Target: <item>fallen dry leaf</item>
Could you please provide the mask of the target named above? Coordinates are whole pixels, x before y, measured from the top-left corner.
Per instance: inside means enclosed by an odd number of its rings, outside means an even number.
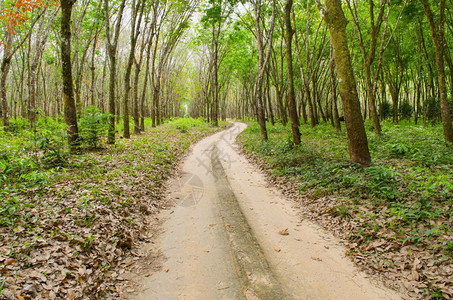
[[[312,255],[311,259],[316,261],[320,261],[321,263],[322,259],[318,257],[313,257]]]
[[[285,236],[289,235],[288,228],[287,228],[283,230],[281,230],[277,233],[284,236]]]
[[[12,258],[8,259],[7,259],[4,264],[6,266],[7,266],[17,263],[17,260]]]

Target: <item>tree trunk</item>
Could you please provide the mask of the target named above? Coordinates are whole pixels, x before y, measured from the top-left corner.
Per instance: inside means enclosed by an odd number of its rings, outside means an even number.
[[[67,125],[68,139],[71,152],[78,152],[80,148],[80,144],[78,134],[78,130],[76,110],[74,97],[72,73],[71,54],[71,18],[72,8],[75,2],[74,0],[61,0],[61,9],[62,13],[61,18],[61,49],[62,69],[63,89],[64,111],[64,118]]]
[[[213,67],[213,75],[212,73],[213,78],[212,83],[213,83],[212,92],[213,105],[212,122],[214,126],[218,126],[219,102],[219,94],[218,71],[219,66],[218,61],[218,42],[220,31],[220,25],[221,27],[220,20],[217,28],[215,23],[212,24],[212,47],[213,63],[212,61]]]
[[[255,101],[257,108],[257,116],[260,129],[263,140],[268,140],[268,138],[266,126],[264,112],[263,99],[263,88],[264,74],[270,55],[272,47],[272,42],[275,20],[275,0],[273,2],[272,14],[272,18],[269,32],[267,42],[267,51],[265,54],[265,46],[263,42],[263,31],[261,27],[262,17],[261,5],[261,1],[255,1],[255,29],[258,48],[258,53],[259,59],[257,81],[256,79],[255,97]]]
[[[104,0],[104,8],[106,32],[107,46],[106,45],[109,58],[110,65],[109,84],[109,89],[108,110],[110,115],[109,118],[109,124],[107,140],[108,144],[115,144],[115,126],[116,104],[115,94],[117,75],[116,65],[117,45],[118,40],[120,31],[121,23],[122,18],[126,0],[122,0],[119,10],[117,14],[117,20],[115,26],[114,33],[113,37],[111,36],[110,27],[109,11],[108,0]]]
[[[289,114],[291,121],[291,125],[292,131],[293,141],[295,145],[300,145],[301,140],[300,135],[299,126],[299,122],[296,104],[295,98],[293,66],[292,65],[293,61],[292,52],[292,40],[294,33],[291,23],[291,13],[293,2],[293,0],[287,0],[285,7],[285,16],[286,32],[285,34],[286,44],[288,80],[288,92]]]
[[[6,36],[3,51],[3,57],[1,67],[0,90],[1,106],[1,110],[2,124],[5,131],[9,131],[9,109],[7,99],[7,95],[6,84],[9,72],[11,67],[11,63],[12,55],[11,50],[13,39],[12,33],[6,30],[5,35]]]
[[[267,74],[267,83],[266,90],[268,103],[269,115],[272,126],[276,125],[275,124],[274,115],[272,105],[270,90],[270,85],[269,74]]]
[[[336,86],[335,69],[335,61],[333,51],[333,47],[331,44],[330,57],[330,62],[329,66],[330,76],[330,80],[331,92],[333,115],[334,124],[336,131],[341,131],[341,123],[340,123],[338,110],[337,103],[337,90]]]
[[[135,66],[135,71],[134,82],[132,99],[133,107],[134,130],[134,134],[140,134],[141,131],[140,128],[139,108],[138,91],[139,77],[141,69],[140,63],[136,63]]]
[[[1,69],[0,90],[1,104],[2,124],[4,128],[5,132],[9,130],[9,111],[7,99],[6,83],[11,64],[11,58],[9,57],[5,54],[6,49],[5,45],[4,52],[4,57],[2,61]]]
[[[347,20],[341,6],[341,0],[326,0],[326,9],[325,11],[317,0],[317,2],[320,7],[323,17],[329,29],[331,37],[331,41],[334,48],[334,57],[336,64],[339,81],[339,86],[345,114],[346,127],[349,141],[349,149],[351,160],[364,166],[369,166],[371,162],[371,157],[369,152],[368,143],[363,120],[360,109],[360,104],[349,51],[346,30]]]
[[[427,0],[420,0],[423,5],[428,22],[429,22],[432,39],[435,46],[436,60],[438,75],[438,86],[441,103],[441,114],[445,140],[453,144],[453,130],[451,116],[447,96],[447,91],[445,71],[444,61],[445,41],[445,34],[444,29],[446,0],[440,0],[440,14],[438,23],[436,24],[431,8]]]

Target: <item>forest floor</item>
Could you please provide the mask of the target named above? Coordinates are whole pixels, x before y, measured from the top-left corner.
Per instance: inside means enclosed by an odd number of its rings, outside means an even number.
[[[447,299],[452,298],[453,258],[453,149],[442,141],[441,128],[385,124],[383,136],[368,135],[374,163],[370,168],[362,169],[348,162],[346,134],[338,133],[327,124],[313,128],[301,125],[303,143],[301,147],[293,147],[289,126],[268,126],[270,141],[261,142],[258,124],[252,122],[248,128],[242,123],[206,138],[192,148],[188,157],[183,154],[196,141],[219,130],[197,120],[181,119],[171,122],[128,140],[119,138],[117,145],[71,157],[62,147],[66,142],[56,133],[65,131],[63,124],[44,118],[37,133],[14,127],[11,133],[0,133],[0,299],[35,299],[130,298],[134,299],[187,298],[265,299],[269,298],[376,299],[420,298]],[[174,174],[179,161],[185,159]],[[237,135],[241,146],[234,143]]]
[[[136,275],[128,278],[135,282],[134,289],[127,297],[131,299],[366,299],[401,299],[398,293],[384,287],[358,270],[345,255],[346,248],[340,244],[339,240],[310,221],[301,219],[298,211],[278,190],[267,183],[265,174],[249,162],[235,143],[236,136],[247,126],[243,123],[235,123],[234,127],[206,138],[195,145],[190,154],[183,161],[178,176],[169,181],[168,203],[174,204],[170,209],[160,213],[162,232],[154,237],[153,242],[144,246],[144,250],[162,254],[165,259],[159,260],[159,268],[149,270],[148,262],[144,260],[144,268],[137,270]]]
[[[259,127],[254,121],[239,138],[244,151],[251,161],[255,162],[267,175],[268,182],[278,187],[289,198],[293,200],[303,220],[312,220],[342,240],[347,249],[346,254],[366,273],[379,278],[389,287],[400,292],[407,299],[453,299],[453,149],[443,139],[440,125],[425,127],[402,121],[398,125],[388,122],[383,122],[383,133],[380,137],[373,133],[371,124],[366,123],[373,162],[371,167],[363,169],[347,161],[347,138],[345,132],[338,133],[328,124],[322,124],[312,128],[308,125],[301,125],[302,141],[301,147],[294,147],[291,138],[291,129],[280,124],[268,126],[269,142],[262,142]]]
[[[133,262],[151,254],[138,251],[141,245],[153,238],[153,216],[167,205],[163,198],[164,184],[186,149],[194,142],[229,125],[223,122],[223,127],[214,128],[202,121],[181,119],[163,125],[127,140],[119,137],[116,145],[77,156],[69,156],[66,151],[64,138],[58,139],[59,133],[64,132],[64,124],[44,118],[38,126],[39,132],[13,127],[10,133],[0,132],[0,299],[65,299],[108,298],[119,299],[128,287],[128,282],[123,277],[124,273],[132,267]]]

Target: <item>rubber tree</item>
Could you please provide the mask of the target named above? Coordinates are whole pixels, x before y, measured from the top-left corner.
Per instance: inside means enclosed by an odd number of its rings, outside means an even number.
[[[7,81],[11,66],[12,59],[17,51],[30,36],[36,23],[42,16],[46,12],[46,8],[39,12],[32,22],[24,36],[15,43],[14,39],[17,28],[21,25],[25,25],[23,20],[27,20],[26,14],[30,11],[38,9],[44,5],[41,1],[32,0],[17,8],[12,1],[12,7],[6,7],[2,1],[2,19],[5,23],[6,29],[4,33],[4,39],[0,44],[3,45],[3,55],[0,67],[0,115],[2,119],[2,123],[4,131],[8,131],[9,127],[9,110],[7,96]]]
[[[299,120],[298,116],[296,103],[295,99],[294,82],[293,62],[292,49],[292,43],[294,32],[291,22],[291,14],[292,10],[293,2],[292,0],[287,0],[285,7],[285,22],[286,30],[285,34],[286,48],[287,70],[288,86],[288,92],[289,114],[291,121],[291,127],[292,131],[293,141],[295,145],[299,145],[301,141],[299,127]]]
[[[124,134],[123,134],[125,138],[130,138],[129,113],[129,101],[131,89],[131,79],[132,67],[135,60],[135,53],[137,41],[140,34],[140,27],[143,14],[145,1],[137,0],[132,0],[132,14],[130,26],[130,47],[129,56],[126,65],[124,84],[123,114],[124,130]]]
[[[61,0],[61,52],[62,70],[63,90],[64,112],[64,118],[67,126],[68,140],[71,152],[78,152],[80,143],[78,134],[78,130],[76,108],[74,96],[72,71],[71,56],[71,17],[73,5],[75,4],[76,0]]]
[[[431,35],[435,48],[438,79],[438,86],[441,103],[441,116],[443,125],[444,137],[446,141],[453,143],[453,132],[452,121],[447,96],[447,90],[445,69],[444,56],[446,42],[445,41],[445,20],[446,0],[440,0],[437,10],[440,14],[436,20],[430,4],[428,0],[420,0],[423,6],[430,27]]]
[[[212,101],[212,111],[211,120],[214,126],[218,126],[219,104],[219,85],[218,81],[219,73],[218,75],[219,67],[219,42],[221,34],[222,26],[224,19],[222,15],[223,10],[224,6],[224,1],[220,0],[210,0],[209,3],[209,7],[205,10],[205,14],[202,19],[203,24],[206,28],[210,27],[211,33],[210,62],[211,80],[209,81]]]
[[[104,0],[105,29],[106,41],[106,45],[110,68],[109,72],[109,100],[108,98],[109,123],[107,141],[110,145],[115,143],[115,114],[116,110],[115,103],[115,93],[117,72],[116,68],[117,60],[117,48],[123,14],[126,2],[126,0],[121,0],[118,11],[117,16],[116,23],[114,24],[113,35],[110,20],[110,13],[109,0]]]
[[[368,102],[370,106],[371,116],[376,134],[381,134],[381,128],[377,111],[375,97],[376,91],[373,84],[372,67],[376,54],[379,34],[386,16],[388,19],[388,14],[386,15],[385,12],[388,4],[388,0],[380,0],[379,10],[376,18],[374,11],[375,4],[373,0],[368,0],[368,13],[370,25],[370,36],[369,41],[365,41],[362,26],[359,20],[357,4],[355,1],[347,0],[348,7],[353,17],[354,24],[357,30],[359,41],[359,46],[363,61],[363,66],[365,75],[367,91]],[[369,49],[366,48],[366,42],[369,42]]]
[[[343,12],[341,0],[325,0],[325,6],[318,0],[315,0],[318,6],[322,17],[328,27],[333,48],[333,52],[336,65],[340,93],[344,110],[350,157],[352,161],[358,163],[363,166],[369,166],[371,162],[371,158],[368,146],[368,142],[362,117],[356,83],[353,71],[346,32],[346,26],[348,22]]]
[[[337,101],[337,84],[335,72],[335,61],[333,51],[333,46],[331,45],[329,69],[330,82],[331,92],[333,115],[334,126],[337,132],[341,132],[341,124],[339,118],[338,108]]]
[[[36,33],[36,37],[34,45],[34,51],[30,53],[31,63],[30,61],[28,76],[29,91],[28,112],[28,116],[30,123],[31,127],[35,127],[37,111],[36,110],[36,97],[37,77],[37,73],[38,67],[43,55],[48,37],[51,31],[51,27],[57,15],[59,8],[57,8],[48,20],[42,18],[38,29]]]
[[[264,111],[263,98],[263,92],[264,74],[266,70],[269,59],[271,53],[276,10],[276,1],[273,0],[272,7],[272,17],[269,31],[267,35],[267,43],[264,42],[264,31],[262,26],[263,18],[262,1],[260,0],[253,1],[255,17],[255,35],[257,43],[259,61],[258,62],[258,73],[255,86],[255,103],[257,107],[257,116],[260,129],[263,140],[268,140]],[[265,49],[266,45],[268,49]]]

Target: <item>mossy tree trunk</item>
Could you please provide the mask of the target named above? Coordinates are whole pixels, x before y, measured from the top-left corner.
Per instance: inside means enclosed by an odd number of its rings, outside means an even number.
[[[74,96],[72,71],[71,56],[71,18],[72,10],[75,0],[62,0],[61,3],[61,49],[62,69],[63,89],[64,111],[64,118],[67,125],[68,140],[71,152],[79,152],[79,141],[76,108]]]
[[[363,166],[369,166],[371,162],[371,157],[369,151],[367,138],[361,113],[360,106],[355,79],[351,62],[346,31],[347,20],[342,9],[341,0],[327,0],[325,10],[319,0],[317,2],[324,20],[329,28],[331,40],[334,50],[334,56],[339,84],[340,93],[342,100],[345,116],[345,120],[349,144],[349,149],[351,160]]]

